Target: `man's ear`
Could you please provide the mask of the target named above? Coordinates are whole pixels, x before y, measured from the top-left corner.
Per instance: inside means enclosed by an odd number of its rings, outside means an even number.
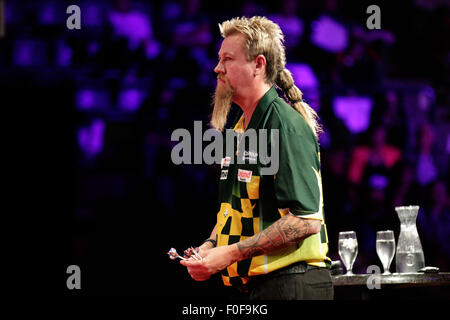
[[[266,65],[266,59],[264,55],[260,54],[255,59],[255,71],[254,76],[259,75],[261,75],[265,73]]]

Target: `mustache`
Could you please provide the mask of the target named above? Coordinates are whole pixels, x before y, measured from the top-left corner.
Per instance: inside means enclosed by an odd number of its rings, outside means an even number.
[[[228,84],[229,83],[228,79],[224,76],[222,75],[218,75],[217,78],[217,80],[219,80],[223,81]]]

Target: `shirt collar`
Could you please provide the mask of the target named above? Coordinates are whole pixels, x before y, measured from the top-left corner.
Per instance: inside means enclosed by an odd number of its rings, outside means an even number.
[[[264,95],[260,100],[252,115],[252,117],[248,126],[247,129],[251,128],[256,129],[261,121],[263,116],[266,112],[271,103],[278,97],[278,93],[273,85]],[[243,129],[243,113],[234,127],[235,131]]]

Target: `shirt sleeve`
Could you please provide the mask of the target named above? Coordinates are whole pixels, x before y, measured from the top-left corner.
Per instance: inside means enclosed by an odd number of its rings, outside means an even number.
[[[317,141],[312,133],[310,135],[307,130],[301,131],[291,131],[280,129],[279,134],[279,169],[277,173],[274,177],[274,188],[278,206],[280,212],[288,210],[293,214],[300,217],[323,220],[322,209],[322,187],[320,173],[319,150]]]

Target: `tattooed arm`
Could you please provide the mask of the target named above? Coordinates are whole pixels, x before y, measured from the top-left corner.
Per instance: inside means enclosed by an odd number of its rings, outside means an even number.
[[[236,244],[239,251],[237,258],[237,261],[244,260],[259,255],[279,250],[290,246],[306,238],[311,235],[319,232],[321,227],[321,223],[319,220],[299,218],[290,213],[281,218],[266,229],[247,239]]]
[[[187,267],[189,273],[194,280],[201,281],[209,279],[211,275],[216,273],[237,261],[244,260],[259,255],[279,250],[290,246],[320,231],[321,226],[321,222],[318,220],[299,218],[289,213],[278,220],[266,229],[247,239],[231,245],[215,247],[208,250],[201,251],[202,260],[198,261],[192,260],[180,261],[180,264]]]

